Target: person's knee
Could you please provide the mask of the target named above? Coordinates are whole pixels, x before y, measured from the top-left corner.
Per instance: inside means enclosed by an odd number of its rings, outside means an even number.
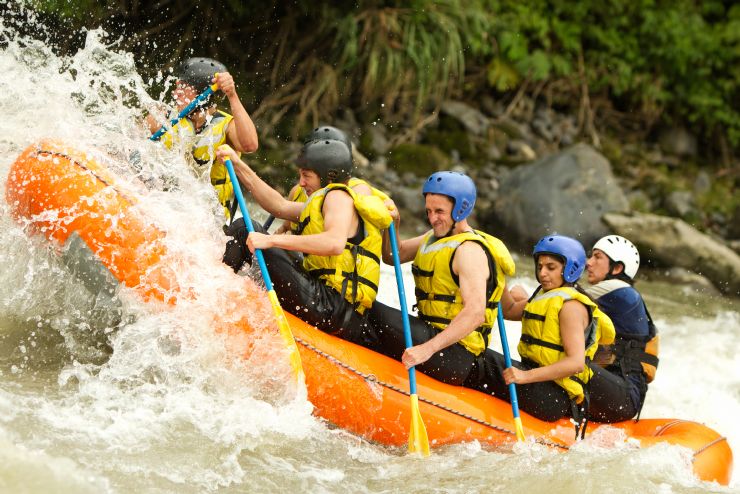
[[[235,273],[239,271],[246,262],[251,262],[251,254],[246,245],[246,241],[248,234],[243,218],[239,218],[223,229],[228,237],[232,237],[227,241],[222,261],[233,269]]]

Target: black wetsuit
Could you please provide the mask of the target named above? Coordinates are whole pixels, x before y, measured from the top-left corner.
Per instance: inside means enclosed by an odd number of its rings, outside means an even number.
[[[276,248],[270,248],[262,251],[275,291],[282,306],[285,310],[323,331],[349,341],[371,348],[377,347],[377,339],[373,330],[367,321],[367,316],[359,314],[347,300],[338,292],[324,283],[320,278],[309,275],[303,268],[301,257],[294,252]],[[246,245],[248,235],[243,218],[239,218],[228,227],[226,233],[233,238],[228,241],[223,261],[238,273],[245,262],[251,262],[252,255]],[[253,222],[256,232],[265,233],[260,224]]]
[[[622,379],[597,365],[589,363],[594,375],[585,387],[589,395],[588,419],[593,421],[610,423],[626,420],[636,415],[637,411],[629,399],[630,388]],[[573,405],[565,389],[553,381],[545,381],[534,383],[517,385],[517,396],[520,409],[541,420],[550,421],[573,416]],[[468,383],[473,388],[510,402],[509,387],[504,381],[502,373],[505,368],[504,355],[487,348],[476,363],[476,371],[471,373]],[[538,367],[536,363],[526,360],[522,362],[512,361],[512,365],[518,369],[529,370]]]
[[[466,385],[466,381],[475,363],[476,357],[458,342],[436,353],[428,360],[416,366],[419,371],[442,382],[455,385]],[[390,357],[400,361],[405,348],[401,311],[376,301],[370,310],[368,316],[377,336],[379,345],[375,350]],[[410,326],[413,345],[419,345],[429,340],[438,334],[440,330],[435,328],[415,316],[409,315]]]

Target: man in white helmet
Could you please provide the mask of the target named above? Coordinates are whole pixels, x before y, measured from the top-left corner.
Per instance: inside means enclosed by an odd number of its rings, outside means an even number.
[[[640,264],[640,255],[633,243],[620,235],[607,235],[595,243],[586,264],[588,281],[592,286],[585,290],[596,302],[601,310],[612,319],[616,332],[615,344],[601,348],[593,360],[614,375],[607,381],[594,381],[590,390],[592,403],[609,403],[622,402],[626,420],[639,413],[643,404],[648,385],[654,378],[658,363],[658,340],[657,331],[641,295],[632,285]],[[599,420],[600,410],[590,409],[591,418]],[[599,399],[599,395],[608,395],[610,399]]]

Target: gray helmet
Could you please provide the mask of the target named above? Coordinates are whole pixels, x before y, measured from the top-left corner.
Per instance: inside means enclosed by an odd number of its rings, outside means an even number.
[[[344,182],[350,178],[353,172],[353,168],[352,159],[350,151],[342,141],[325,139],[327,140],[323,140],[307,142],[303,147],[296,163],[298,167],[315,171],[320,178],[322,187],[332,183],[339,183]]]
[[[212,79],[215,73],[224,72],[228,72],[226,66],[220,62],[210,58],[197,57],[195,58],[189,58],[180,63],[175,72],[175,76],[180,80],[194,87],[198,92],[202,92],[212,83]]]
[[[314,129],[305,136],[303,143],[306,144],[313,141],[322,140],[334,140],[342,142],[347,146],[351,154],[352,150],[352,142],[344,131],[332,126],[323,125]]]

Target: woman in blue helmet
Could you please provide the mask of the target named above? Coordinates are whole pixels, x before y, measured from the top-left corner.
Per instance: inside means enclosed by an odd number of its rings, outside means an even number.
[[[509,400],[508,384],[516,382],[519,402],[521,409],[542,420],[553,421],[569,415],[575,419],[576,429],[584,432],[589,414],[589,390],[594,379],[600,381],[609,373],[600,369],[592,369],[589,364],[599,345],[607,345],[614,341],[615,331],[612,322],[576,284],[586,266],[586,256],[583,246],[576,240],[562,235],[547,235],[534,246],[535,275],[540,285],[529,299],[516,301],[507,312],[509,318],[522,320],[522,336],[518,346],[521,362],[513,362],[513,367],[505,368],[504,356],[488,348],[483,356],[475,388],[499,397]],[[624,420],[621,415],[600,414],[599,420],[609,422]],[[600,402],[594,406],[600,410],[609,408],[609,404]]]
[[[407,367],[416,366],[419,371],[446,383],[467,386],[477,360],[487,347],[492,326],[496,320],[498,303],[502,298],[508,306],[514,301],[505,287],[505,277],[514,274],[514,262],[501,240],[470,227],[467,219],[473,209],[476,198],[476,188],[469,176],[460,173],[446,171],[432,174],[425,182],[423,189],[427,217],[432,229],[425,234],[398,242],[400,262],[413,261],[412,271],[415,282],[418,317],[409,316],[414,347],[406,349],[402,328],[401,312],[376,301],[370,311],[369,317],[380,341],[379,351],[404,363]],[[384,239],[384,262],[393,264],[387,235]],[[393,220],[399,220],[397,212]]]

